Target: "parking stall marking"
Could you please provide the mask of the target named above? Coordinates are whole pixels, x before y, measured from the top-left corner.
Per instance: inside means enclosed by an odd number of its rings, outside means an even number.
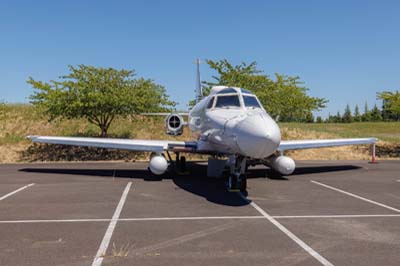
[[[274,225],[284,233],[302,248],[322,264],[322,265],[327,266],[333,266],[333,264],[326,259],[295,235],[271,216],[267,213],[261,208],[253,201],[249,204],[252,206],[261,214]]]
[[[133,182],[129,182],[126,186],[124,191],[118,204],[104,236],[99,248],[93,261],[92,266],[100,266],[102,263],[110,241],[114,230],[115,228],[121,213],[123,207],[125,202],[132,183]]]
[[[133,222],[156,221],[171,221],[194,220],[231,220],[240,219],[244,220],[253,219],[265,219],[265,216],[211,216],[207,217],[170,217],[128,218],[121,218],[114,220],[120,222]],[[277,219],[317,219],[336,218],[340,219],[345,218],[377,218],[400,217],[400,214],[357,214],[348,214],[346,215],[285,215],[271,216],[272,218]],[[68,223],[91,222],[108,222],[115,221],[112,219],[95,218],[93,219],[50,219],[28,220],[0,220],[0,224],[17,224],[40,223]]]
[[[29,184],[20,188],[9,193],[1,197],[0,196],[0,201],[1,201],[25,189],[30,187],[36,184],[34,183],[30,183],[32,184]]]
[[[396,212],[400,213],[400,210],[390,206],[386,205],[382,203],[377,202],[373,200],[368,199],[363,197],[334,187],[323,183],[312,180],[310,181],[313,183],[324,187],[353,197],[370,203]]]
[[[341,219],[344,218],[375,218],[384,217],[382,218],[389,217],[400,217],[400,214],[372,214],[360,215],[356,214],[354,215],[350,214],[348,215],[293,215],[281,216],[283,215],[277,216],[272,216],[273,218],[278,219],[311,219],[316,218],[314,219],[333,218],[337,218]]]
[[[263,219],[263,216],[209,216],[207,217],[166,217],[132,218],[107,219],[98,218],[90,219],[50,219],[28,220],[0,220],[0,224],[26,223],[65,223],[86,222],[95,222],[126,221],[138,222],[145,221],[169,221],[192,220],[222,220],[226,219],[230,220],[239,219]]]

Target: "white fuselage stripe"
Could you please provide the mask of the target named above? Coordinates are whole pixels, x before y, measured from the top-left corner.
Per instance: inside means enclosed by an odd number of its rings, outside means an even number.
[[[1,197],[0,196],[0,201],[1,201],[21,191],[25,189],[34,185],[36,184],[34,183],[30,183],[32,184],[29,184],[20,188],[9,193]]]
[[[319,185],[332,190],[342,193],[347,195],[376,205],[393,211],[398,212],[400,213],[400,210],[384,204],[374,201],[349,192],[343,190],[327,185],[320,182],[315,181],[311,180],[312,183]]]
[[[112,236],[113,232],[115,228],[123,207],[125,202],[132,183],[133,182],[129,182],[126,186],[124,191],[118,204],[104,236],[99,248],[93,261],[92,266],[100,266],[102,263]]]
[[[302,248],[317,260],[323,265],[328,266],[333,266],[333,264],[323,257],[317,252],[300,239],[275,219],[267,213],[254,202],[249,203],[261,214],[269,221],[284,233]]]

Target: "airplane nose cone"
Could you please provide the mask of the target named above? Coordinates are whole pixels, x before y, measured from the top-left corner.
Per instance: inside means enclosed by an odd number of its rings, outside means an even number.
[[[254,158],[261,159],[267,157],[275,152],[279,145],[281,138],[280,130],[277,124],[270,117],[260,114],[249,116],[237,124],[237,143],[242,154]]]

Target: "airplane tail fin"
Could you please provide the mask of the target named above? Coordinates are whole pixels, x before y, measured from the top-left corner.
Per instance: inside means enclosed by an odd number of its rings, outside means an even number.
[[[195,62],[195,63],[197,67],[196,85],[196,103],[198,103],[203,97],[203,93],[201,84],[200,75],[200,63],[201,63],[199,58],[197,58]]]

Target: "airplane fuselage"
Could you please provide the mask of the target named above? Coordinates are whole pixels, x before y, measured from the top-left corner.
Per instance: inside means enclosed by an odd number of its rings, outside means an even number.
[[[274,154],[279,146],[281,139],[280,129],[274,120],[269,116],[260,103],[255,95],[243,89],[237,88],[219,86],[213,88],[210,94],[195,105],[189,113],[188,125],[191,131],[199,134],[200,140],[198,147],[199,150],[215,150],[221,153],[228,154],[235,154],[257,159],[262,159]]]

